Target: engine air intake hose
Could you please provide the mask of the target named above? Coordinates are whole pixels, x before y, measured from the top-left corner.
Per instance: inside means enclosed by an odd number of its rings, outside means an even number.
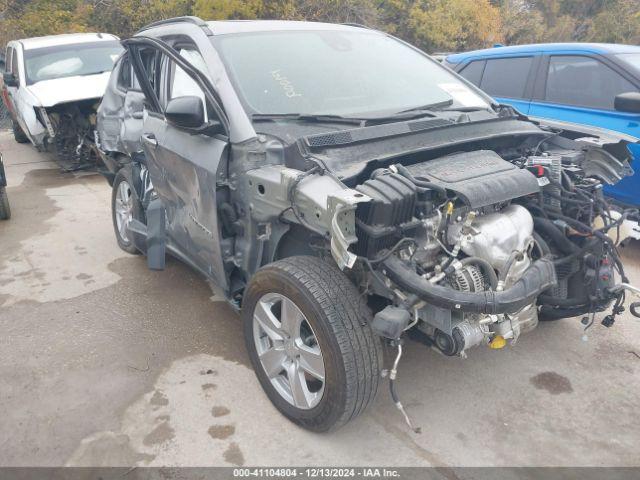
[[[514,284],[507,289],[500,291],[465,292],[434,284],[423,278],[414,271],[411,266],[393,255],[382,263],[384,272],[387,277],[410,294],[414,294],[424,301],[432,305],[450,310],[463,312],[492,314],[513,313],[530,304],[544,291],[558,283],[553,262],[546,258],[535,261]]]

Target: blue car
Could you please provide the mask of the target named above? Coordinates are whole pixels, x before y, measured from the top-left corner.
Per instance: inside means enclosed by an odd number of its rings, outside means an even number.
[[[451,55],[446,58],[444,63],[502,103],[510,104],[529,117],[571,123],[583,124],[614,131],[640,138],[640,47],[625,45],[577,43],[556,43],[493,48]],[[640,147],[633,145],[633,153],[636,174],[606,188],[608,195],[623,204],[640,206]]]

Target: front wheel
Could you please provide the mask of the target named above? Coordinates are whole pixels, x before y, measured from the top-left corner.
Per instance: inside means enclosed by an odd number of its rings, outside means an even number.
[[[12,129],[15,141],[18,143],[25,143],[29,142],[29,139],[20,126],[17,122],[13,121],[12,122]]]
[[[298,256],[284,259],[265,266],[253,276],[244,297],[242,311],[245,341],[256,374],[267,395],[278,410],[293,422],[313,431],[326,431],[343,425],[361,413],[373,399],[376,393],[382,365],[382,349],[380,340],[373,333],[370,327],[371,314],[362,297],[352,283],[336,266],[315,257]]]

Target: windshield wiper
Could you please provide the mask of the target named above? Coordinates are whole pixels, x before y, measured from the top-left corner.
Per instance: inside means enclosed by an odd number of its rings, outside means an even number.
[[[438,110],[447,107],[452,106],[453,102],[452,98],[447,100],[433,103],[414,107],[397,112],[395,115],[399,115],[407,113],[423,111]]]
[[[367,117],[366,121],[373,122],[384,122],[408,120],[426,116],[433,117],[437,116],[435,112],[441,110],[445,107],[451,106],[453,104],[453,100],[449,100],[413,107],[390,114],[378,117]]]
[[[492,112],[493,110],[488,106],[483,107],[479,106],[463,106],[461,107],[455,107],[442,109],[442,111],[450,111],[468,113],[468,112],[485,111]]]
[[[343,123],[357,125],[362,125],[367,120],[362,118],[348,117],[330,114],[313,114],[291,113],[276,113],[272,114],[266,113],[256,113],[251,115],[252,121],[262,121],[289,120],[313,123]]]

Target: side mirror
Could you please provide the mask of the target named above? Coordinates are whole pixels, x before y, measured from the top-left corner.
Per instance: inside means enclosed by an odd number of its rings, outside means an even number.
[[[18,87],[18,81],[12,72],[4,72],[3,75],[3,81],[6,87]]]
[[[206,120],[203,100],[197,96],[184,96],[174,98],[169,101],[165,110],[165,116],[168,122],[176,127],[190,130],[195,132],[212,135],[224,132],[222,125],[218,120],[212,119]]]
[[[171,124],[177,127],[192,129],[197,129],[203,127],[205,123],[205,119],[204,104],[201,98],[196,96],[185,96],[171,99],[167,105],[165,112],[166,119]]]
[[[640,92],[631,92],[618,95],[615,98],[614,106],[615,110],[622,112],[629,113],[640,113]]]

